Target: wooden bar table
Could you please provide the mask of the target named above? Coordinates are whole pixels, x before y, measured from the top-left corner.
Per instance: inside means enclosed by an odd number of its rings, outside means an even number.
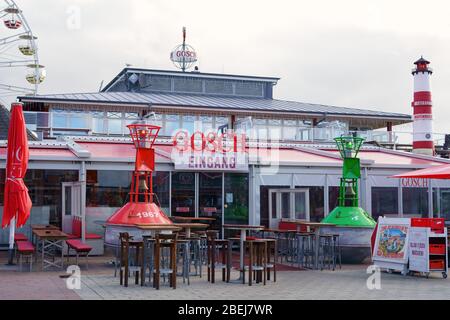
[[[315,240],[315,254],[314,269],[318,269],[319,246],[320,244],[320,229],[323,227],[331,227],[336,226],[335,224],[327,223],[313,222],[301,220],[286,220],[284,221],[292,223],[297,224],[298,230],[300,226],[305,226],[309,228],[307,229],[314,228]]]
[[[186,234],[186,238],[190,238],[191,236],[191,229],[205,229],[210,226],[208,224],[200,223],[174,223],[174,225],[181,228],[185,230]]]
[[[59,230],[34,229],[33,233],[37,238],[40,243],[40,248],[42,256],[42,271],[53,266],[62,269],[64,265],[63,262],[63,246],[64,242],[68,237],[68,235]],[[58,262],[57,256],[57,252],[59,249],[61,252],[61,258]]]
[[[246,233],[248,230],[252,230],[259,231],[264,229],[266,227],[262,226],[247,225],[233,224],[224,224],[223,227],[224,229],[235,230],[239,230],[240,232],[240,278],[237,280],[242,280],[243,278],[244,264],[244,243],[246,239]]]

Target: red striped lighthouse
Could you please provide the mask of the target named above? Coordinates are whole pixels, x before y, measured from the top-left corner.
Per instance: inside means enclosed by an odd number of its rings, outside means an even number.
[[[414,99],[412,103],[413,111],[413,152],[416,153],[430,155],[434,155],[434,147],[432,129],[432,103],[430,85],[430,76],[432,73],[432,69],[427,66],[431,63],[422,57],[414,63],[416,66],[412,72],[414,79]]]

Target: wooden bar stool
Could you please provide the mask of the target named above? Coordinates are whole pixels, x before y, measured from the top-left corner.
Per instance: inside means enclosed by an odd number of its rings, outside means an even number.
[[[157,234],[155,240],[155,247],[154,260],[155,262],[153,274],[154,276],[153,285],[158,291],[160,287],[160,277],[161,275],[165,276],[167,274],[169,277],[169,286],[176,290],[176,258],[177,240],[178,234],[174,233],[172,234]],[[169,253],[167,256],[164,251],[168,251]]]
[[[119,234],[120,242],[120,285],[125,285],[123,286],[128,287],[128,278],[131,272],[135,272],[135,284],[139,284],[139,276],[142,266],[142,257],[143,241],[132,241],[133,237],[126,232]],[[130,266],[130,257],[133,250],[135,251],[134,263]]]
[[[249,263],[248,266],[244,266],[244,270],[243,283],[245,283],[245,271],[248,270],[249,271],[248,282],[251,287],[253,277],[256,281],[257,284],[262,281],[265,286],[266,284],[267,262],[267,241],[263,239],[256,239],[254,240],[248,240],[244,241],[244,245],[248,252],[249,260],[248,258]]]
[[[225,240],[217,239],[218,232],[213,230],[206,231],[207,237],[207,265],[208,279],[211,283],[215,283],[215,269],[222,269],[222,281],[230,282],[231,262],[231,243],[229,240]]]

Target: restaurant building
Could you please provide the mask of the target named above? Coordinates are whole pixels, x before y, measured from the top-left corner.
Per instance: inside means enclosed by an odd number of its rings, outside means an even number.
[[[245,223],[275,226],[281,217],[320,221],[336,206],[342,162],[332,139],[341,135],[356,134],[367,139],[360,152],[362,175],[360,186],[360,206],[375,218],[382,215],[443,217],[450,221],[450,183],[444,180],[401,180],[389,177],[395,174],[450,162],[446,159],[383,148],[377,143],[390,141],[393,126],[411,122],[411,115],[280,100],[273,97],[274,89],[280,78],[125,68],[99,92],[28,96],[18,97],[24,105],[27,127],[37,135],[37,141],[29,141],[30,151],[29,169],[25,181],[29,188],[33,206],[30,218],[21,232],[30,232],[28,224],[51,223],[64,228],[74,214],[85,213],[87,232],[103,235],[102,223],[125,203],[131,181],[135,152],[126,125],[143,118],[162,127],[155,146],[156,171],[153,179],[158,202],[167,215],[215,216],[217,229],[224,223]],[[7,141],[0,141],[0,169],[5,167]],[[5,171],[0,170],[0,213],[3,199]],[[223,139],[232,143],[225,152],[217,152],[217,146],[222,145]],[[0,230],[0,245],[8,242],[8,230]],[[179,141],[191,143],[187,159],[180,151],[185,147]]]

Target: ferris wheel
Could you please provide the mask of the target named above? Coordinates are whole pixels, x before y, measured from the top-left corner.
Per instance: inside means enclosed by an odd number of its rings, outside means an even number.
[[[38,48],[36,44],[37,37],[34,35],[25,18],[22,11],[13,0],[0,0],[0,20],[3,20],[3,26],[0,26],[0,102],[6,105],[20,95],[36,95],[39,84],[44,81],[46,74],[44,66],[39,63],[38,52]]]

